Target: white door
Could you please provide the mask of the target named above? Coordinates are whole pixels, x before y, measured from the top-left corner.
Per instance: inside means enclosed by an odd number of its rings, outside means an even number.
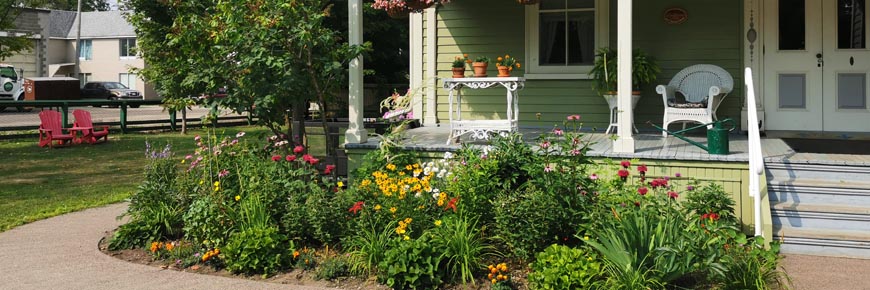
[[[870,131],[870,112],[868,108],[868,89],[870,81],[870,52],[867,48],[866,27],[869,11],[865,4],[867,0],[767,0],[764,4],[765,27],[764,40],[764,101],[767,130],[835,131]]]
[[[823,30],[824,70],[823,85],[823,122],[825,131],[840,131],[844,132],[865,131],[870,131],[870,111],[868,111],[868,89],[870,82],[870,54],[866,38],[868,19],[868,9],[866,5],[867,0],[825,0],[822,8],[824,21]]]
[[[818,131],[823,129],[822,116],[822,64],[819,59],[822,55],[822,24],[821,0],[767,0],[764,4],[765,31],[764,36],[764,101],[766,130],[803,130]]]

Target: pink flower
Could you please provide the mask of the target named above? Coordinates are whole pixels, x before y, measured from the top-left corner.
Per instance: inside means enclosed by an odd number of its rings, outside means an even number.
[[[626,160],[622,161],[620,162],[622,163],[620,163],[623,168],[629,168],[631,164],[630,165],[630,161]]]
[[[220,171],[218,176],[222,178],[223,177],[227,176],[229,173],[229,171],[225,169],[224,169]]]
[[[562,132],[564,131],[558,128],[557,128],[553,130],[553,133],[558,136],[562,136],[564,132]]]
[[[285,158],[286,161],[289,162],[295,161],[297,157],[294,155],[287,155]]]
[[[646,195],[648,193],[648,189],[645,187],[639,187],[641,188],[637,188],[639,189],[637,190],[640,195]]]
[[[334,165],[326,165],[324,172],[324,174],[329,174],[337,167]]]
[[[669,191],[667,194],[669,198],[674,199],[678,198],[679,197],[678,193],[677,193],[673,191]]]
[[[689,185],[688,187],[687,185],[687,190],[691,191],[695,188],[691,185]]]
[[[296,146],[293,150],[294,153],[298,154],[304,151],[304,147],[300,145],[298,146]]]
[[[189,159],[188,160],[192,158],[192,155],[189,154],[185,156],[185,159]]]
[[[545,172],[550,172],[554,169],[549,165],[546,165],[544,169]]]
[[[194,140],[195,141],[200,141],[201,139],[200,135],[195,135]]]
[[[621,169],[623,170],[619,170],[618,173],[619,177],[624,178],[628,177],[629,176],[629,172],[627,170]]]
[[[598,178],[597,174],[592,174],[588,177],[592,180],[597,180],[599,177]]]
[[[676,174],[675,172],[675,177],[679,178],[680,176],[681,178],[681,173],[677,172]]]
[[[272,156],[272,161],[275,161],[276,162],[281,160],[283,158],[279,155],[276,155]]]
[[[647,165],[641,165],[637,167],[637,169],[640,173],[645,174],[648,170],[646,166]]]
[[[570,152],[572,156],[576,156],[581,154],[579,153],[581,153],[579,149],[574,149]]]
[[[567,120],[571,121],[575,121],[580,120],[581,116],[576,114],[575,115],[571,115],[567,116]]]
[[[540,147],[543,149],[548,149],[550,147],[551,143],[548,141],[543,141],[545,142],[541,143]]]
[[[303,160],[307,162],[312,165],[318,164],[319,160],[308,154],[306,154],[303,156]]]

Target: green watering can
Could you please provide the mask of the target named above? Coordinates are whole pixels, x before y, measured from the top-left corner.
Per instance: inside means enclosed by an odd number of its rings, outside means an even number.
[[[703,149],[710,154],[721,155],[729,155],[729,132],[736,128],[736,124],[734,120],[730,118],[725,119],[673,132],[658,126],[648,121],[647,123],[658,129],[671,135]],[[688,131],[709,126],[713,126],[707,130],[707,146],[698,142],[689,139],[682,134]],[[731,124],[730,128],[725,128],[726,122]]]

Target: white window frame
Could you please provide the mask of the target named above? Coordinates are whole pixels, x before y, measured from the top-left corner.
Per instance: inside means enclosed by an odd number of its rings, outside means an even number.
[[[590,79],[589,71],[592,69],[592,65],[576,65],[572,66],[568,65],[561,67],[539,65],[539,51],[540,41],[539,36],[540,26],[540,4],[526,5],[525,14],[525,35],[526,45],[525,49],[526,53],[524,66],[525,70],[525,78],[530,79]],[[609,0],[595,0],[595,49],[609,46]]]
[[[138,80],[138,76],[137,74],[129,73],[119,73],[119,82],[124,85],[133,90],[137,90],[137,88],[136,84]],[[127,77],[126,81],[126,83],[124,77],[126,76]]]
[[[120,38],[119,41],[119,55],[120,59],[124,60],[125,59],[135,59],[139,58],[137,53],[135,53],[131,55],[126,56],[122,55],[124,51],[121,48],[123,47],[122,42],[128,41],[132,40],[134,43],[134,47],[138,47],[138,42],[136,38]],[[130,54],[130,47],[128,43],[127,49],[127,53]]]

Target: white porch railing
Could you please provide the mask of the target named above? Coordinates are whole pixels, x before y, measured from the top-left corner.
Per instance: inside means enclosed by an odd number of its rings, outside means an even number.
[[[746,87],[746,105],[748,117],[748,138],[749,160],[749,195],[754,198],[754,214],[755,236],[763,236],[763,229],[761,212],[761,186],[760,182],[761,174],[764,174],[764,163],[760,139],[759,124],[758,120],[753,77],[751,68],[747,67],[745,70],[745,74],[744,78]]]

